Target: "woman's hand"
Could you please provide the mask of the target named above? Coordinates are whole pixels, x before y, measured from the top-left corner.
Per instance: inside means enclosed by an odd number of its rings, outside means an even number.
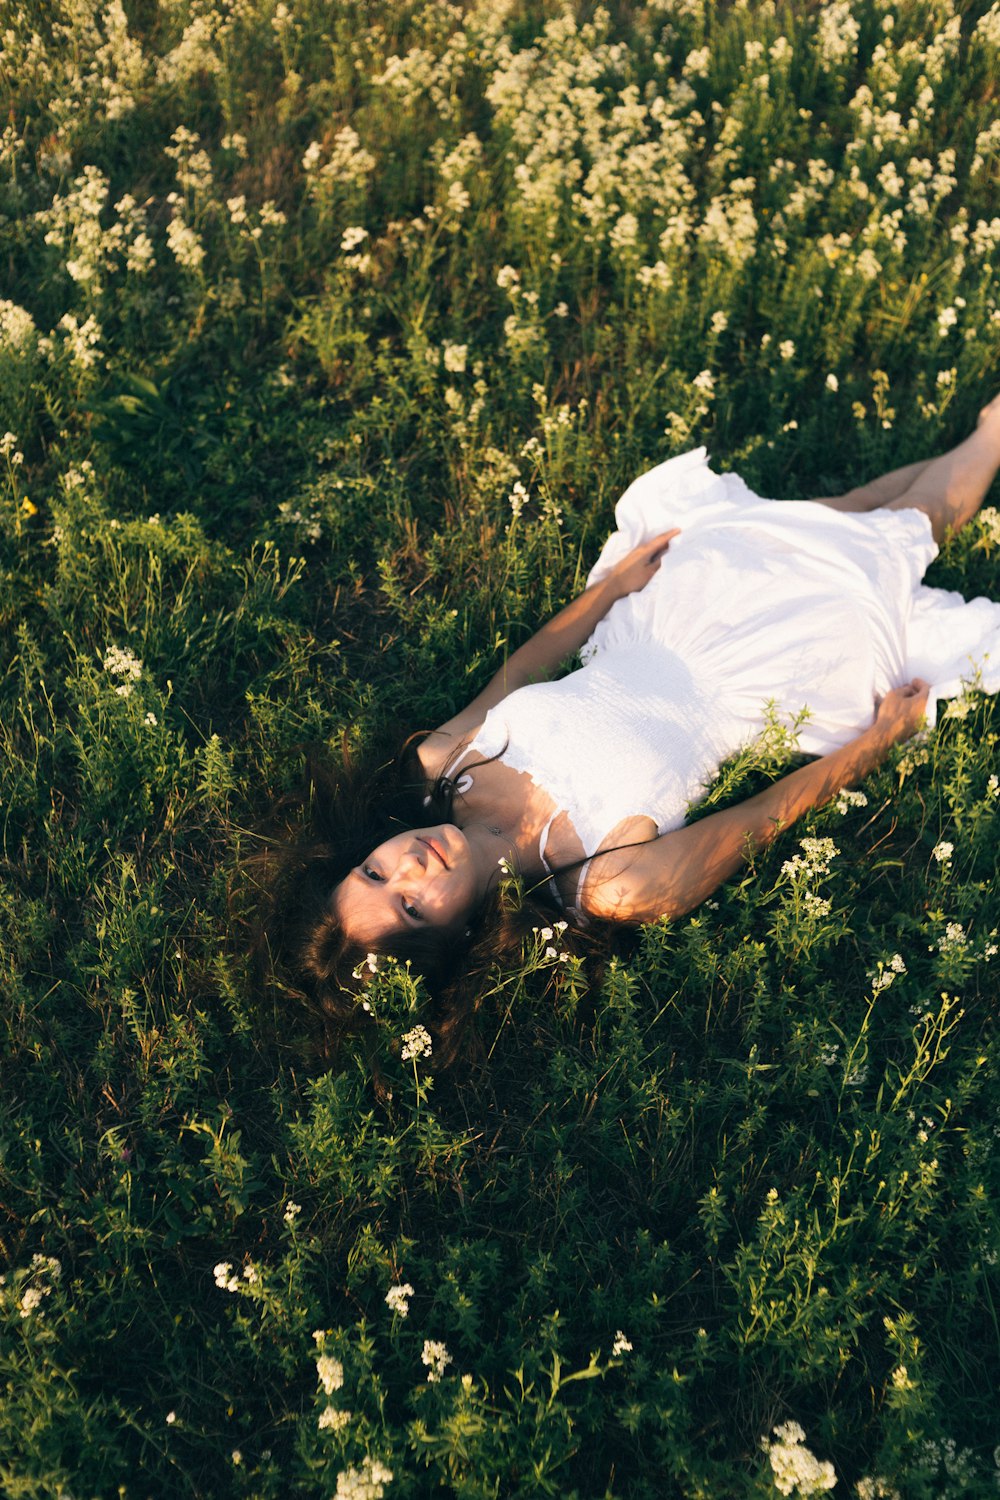
[[[911,682],[889,692],[879,702],[871,732],[886,746],[909,739],[920,727],[925,715],[930,684],[922,679],[914,678]]]
[[[657,571],[672,539],[680,534],[680,528],[673,528],[642,543],[631,551],[617,564],[612,568],[607,576],[616,597],[622,597],[642,589]]]

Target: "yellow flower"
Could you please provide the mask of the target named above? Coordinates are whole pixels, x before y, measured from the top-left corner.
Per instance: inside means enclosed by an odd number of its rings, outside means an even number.
[[[23,515],[27,517],[31,517],[37,514],[37,508],[30,500],[27,496],[24,496],[20,503],[20,509]]]

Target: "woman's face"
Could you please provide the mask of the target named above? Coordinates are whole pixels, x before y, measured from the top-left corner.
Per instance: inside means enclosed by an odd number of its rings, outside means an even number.
[[[482,897],[475,862],[467,838],[455,824],[445,824],[398,834],[378,846],[339,883],[332,895],[333,908],[348,937],[362,947],[373,947],[404,932],[430,927],[460,929]]]

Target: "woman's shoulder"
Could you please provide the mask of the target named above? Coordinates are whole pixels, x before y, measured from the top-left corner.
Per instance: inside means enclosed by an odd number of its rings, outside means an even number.
[[[429,782],[436,782],[440,777],[451,774],[455,765],[471,745],[481,725],[459,728],[449,723],[427,733],[416,747],[417,760]]]

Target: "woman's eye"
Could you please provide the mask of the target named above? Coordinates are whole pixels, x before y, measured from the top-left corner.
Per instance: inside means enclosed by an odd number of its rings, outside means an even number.
[[[366,864],[362,866],[363,874],[369,879],[375,881],[382,881],[384,877],[376,871],[370,866]]]
[[[403,905],[404,912],[413,919],[419,920],[421,915],[419,909],[412,904],[404,900]]]

